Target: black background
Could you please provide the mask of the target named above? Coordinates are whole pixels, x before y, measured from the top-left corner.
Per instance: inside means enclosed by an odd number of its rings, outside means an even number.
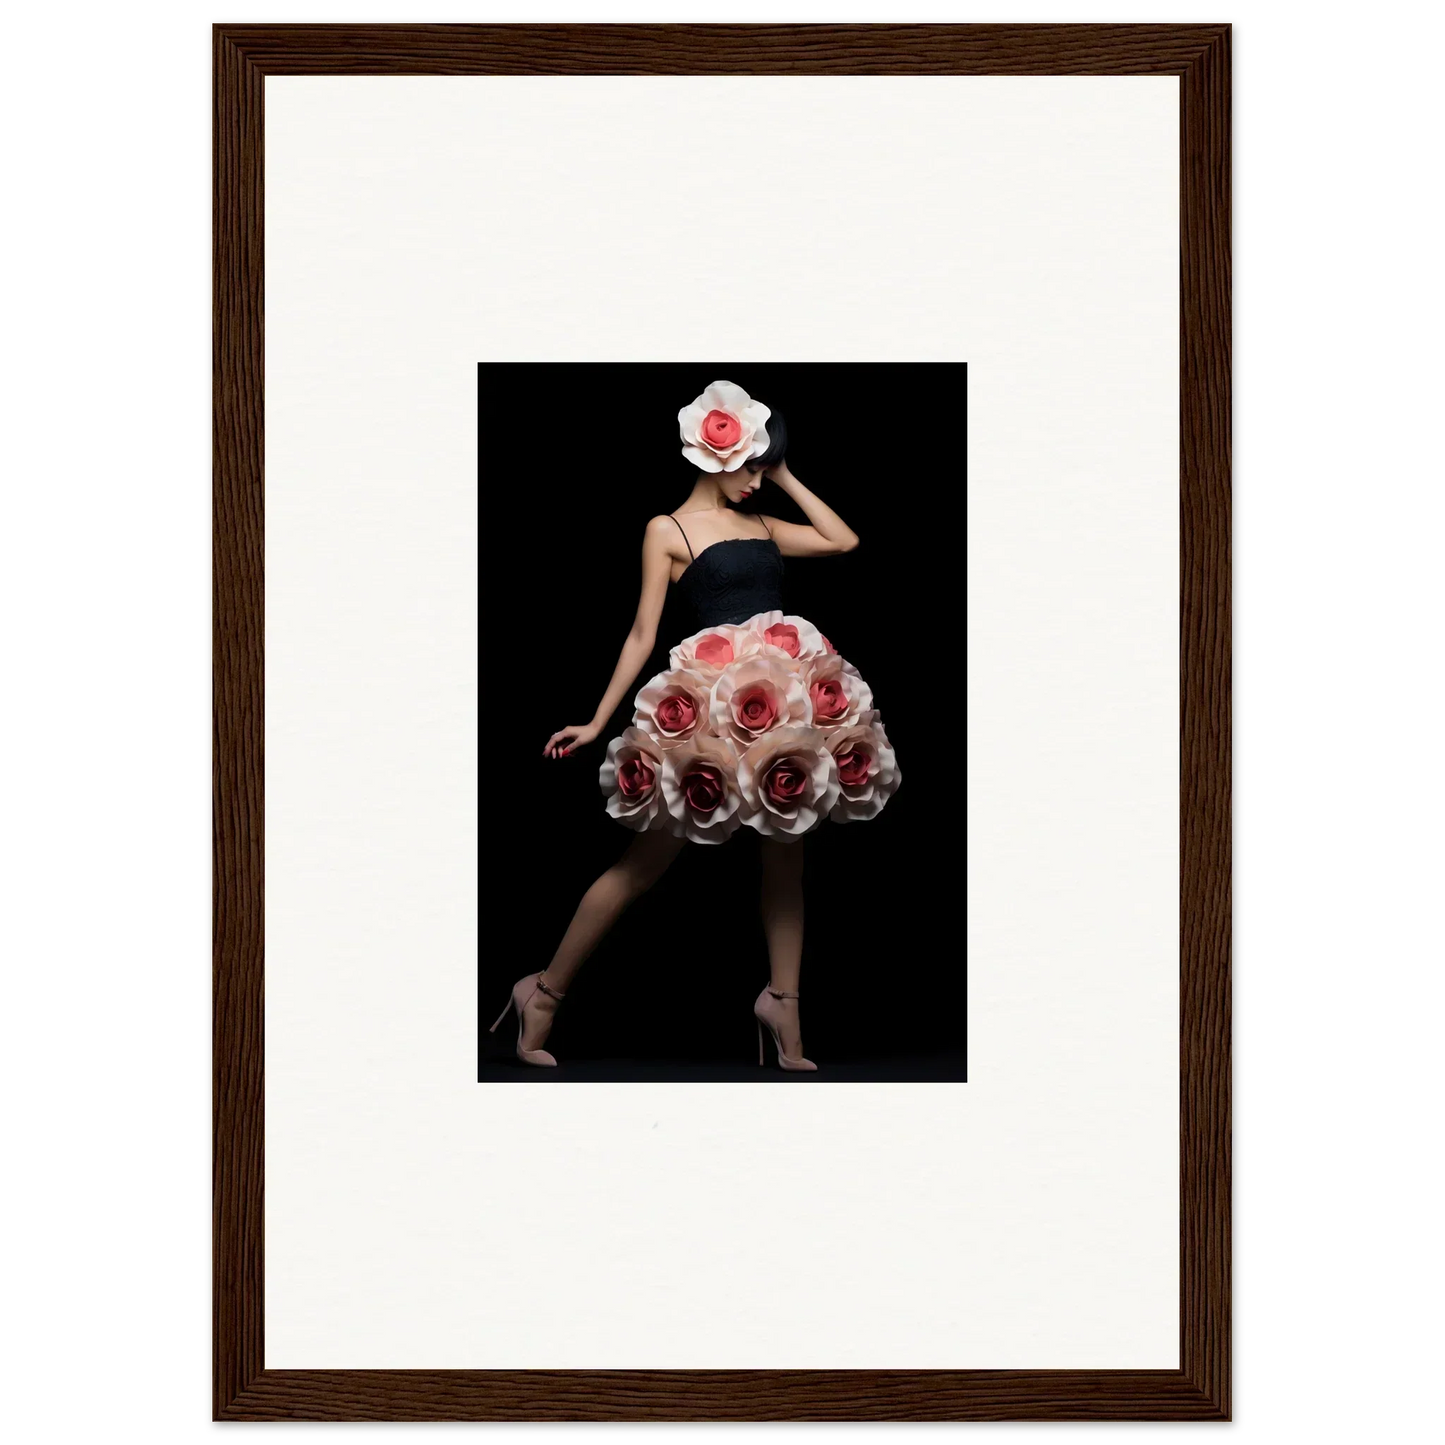
[[[964,591],[966,368],[960,364],[717,364],[485,364],[479,367],[481,836],[479,1000],[482,1080],[710,1078],[806,1081],[966,1077]],[[804,839],[806,924],[801,988],[804,1049],[821,1071],[797,1076],[759,1069],[752,1003],[769,974],[758,908],[758,836],[743,826],[722,846],[687,845],[659,884],[635,904],[579,972],[546,1044],[562,1063],[556,1071],[523,1067],[514,1059],[515,1020],[487,1034],[515,979],[546,966],[582,893],[636,835],[607,816],[597,779],[608,741],[631,722],[632,696],[696,624],[670,588],[654,654],[600,738],[564,760],[544,759],[541,748],[555,729],[588,721],[606,686],[638,603],[642,538],[648,518],[682,507],[697,471],[682,457],[676,412],[717,378],[732,380],[787,418],[790,469],[860,534],[860,546],[847,556],[786,560],[785,610],[813,620],[869,683],[903,775],[900,789],[875,820],[822,825]],[[745,510],[806,522],[782,490],[766,481]]]

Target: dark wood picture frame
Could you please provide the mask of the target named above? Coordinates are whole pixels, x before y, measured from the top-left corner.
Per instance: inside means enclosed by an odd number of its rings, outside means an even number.
[[[1226,25],[528,25],[214,26],[214,1414],[216,1420],[973,1420],[1230,1419],[1230,27]],[[268,74],[753,74],[1176,75],[1180,81],[1180,1368],[1171,1370],[271,1370],[263,1367],[264,638],[263,299],[264,79]]]

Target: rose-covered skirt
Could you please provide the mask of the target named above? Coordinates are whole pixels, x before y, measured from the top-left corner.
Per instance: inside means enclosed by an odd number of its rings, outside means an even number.
[[[599,776],[609,814],[634,830],[664,829],[697,843],[720,843],[742,825],[783,840],[799,838],[825,821],[846,822],[876,817],[899,786],[900,773],[868,684],[811,622],[775,611],[755,615],[742,624],[705,628],[672,648],[668,669],[653,676],[637,694],[632,725],[610,742]]]

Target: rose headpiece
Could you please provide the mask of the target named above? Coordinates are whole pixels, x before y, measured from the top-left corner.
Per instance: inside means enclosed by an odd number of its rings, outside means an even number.
[[[751,398],[743,389],[728,381],[715,381],[696,400],[678,412],[683,455],[701,470],[714,473],[734,471],[752,457],[765,453],[770,443],[765,424],[771,413],[767,406]]]

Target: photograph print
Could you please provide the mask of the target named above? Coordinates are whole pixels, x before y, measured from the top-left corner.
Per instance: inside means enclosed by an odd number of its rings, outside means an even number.
[[[962,363],[718,363],[480,364],[478,379],[481,615],[479,1081],[966,1081],[964,578],[968,372]]]

